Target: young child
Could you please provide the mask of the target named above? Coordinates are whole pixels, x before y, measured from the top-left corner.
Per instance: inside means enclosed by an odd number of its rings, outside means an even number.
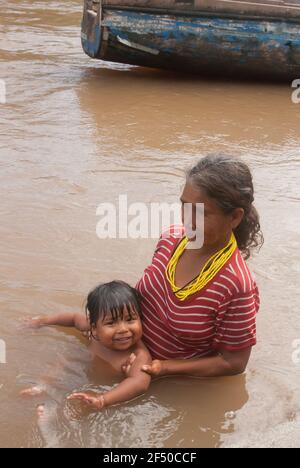
[[[123,281],[113,281],[98,286],[88,294],[86,306],[86,317],[79,313],[63,313],[30,320],[30,325],[37,328],[54,325],[73,327],[82,332],[88,332],[90,336],[92,354],[99,357],[110,364],[117,371],[124,372],[123,366],[124,362],[130,363],[130,369],[126,373],[126,377],[118,385],[108,392],[96,394],[83,393],[74,393],[68,397],[68,400],[79,400],[98,410],[113,405],[130,400],[146,392],[151,382],[151,377],[141,370],[142,366],[151,364],[152,360],[150,354],[141,339],[142,337],[141,310],[139,293]],[[29,394],[34,395],[40,392],[39,387],[33,387],[20,393],[24,395]],[[134,362],[130,362],[130,355],[134,356]]]

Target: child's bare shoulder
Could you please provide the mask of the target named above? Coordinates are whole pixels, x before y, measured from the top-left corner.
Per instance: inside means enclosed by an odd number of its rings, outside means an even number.
[[[139,341],[136,345],[134,349],[132,351],[136,356],[138,358],[148,360],[150,359],[151,361],[151,356],[149,351],[148,349],[142,341]]]

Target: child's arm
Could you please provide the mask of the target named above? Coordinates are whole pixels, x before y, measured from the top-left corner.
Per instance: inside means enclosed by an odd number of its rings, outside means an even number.
[[[29,319],[26,325],[36,328],[47,326],[51,326],[55,325],[67,327],[73,327],[81,331],[90,331],[90,326],[87,319],[85,315],[81,313],[71,313],[65,312],[67,313],[62,313],[54,315],[48,316]]]
[[[104,398],[105,406],[110,406],[119,403],[123,402],[128,401],[144,393],[148,390],[151,382],[151,376],[148,375],[146,380],[143,374],[145,373],[141,369],[143,365],[151,364],[152,360],[149,351],[140,348],[137,352],[137,358],[133,364],[131,369],[126,378],[116,387],[108,392],[104,394]]]
[[[116,387],[105,393],[99,394],[75,393],[69,396],[68,400],[78,399],[99,410],[103,408],[127,401],[128,401],[144,393],[148,390],[152,378],[141,370],[142,366],[151,364],[152,360],[150,354],[143,344],[139,349],[135,351],[136,357],[126,378]]]
[[[89,324],[87,319],[84,314],[80,313],[62,313],[54,315],[34,318],[25,319],[25,323],[27,327],[34,328],[40,328],[46,326],[57,325],[67,327],[73,327],[77,329],[82,332],[85,332],[90,330]],[[19,395],[26,396],[34,396],[42,394],[46,391],[48,385],[52,378],[47,374],[42,377],[40,384],[34,385],[21,391]]]

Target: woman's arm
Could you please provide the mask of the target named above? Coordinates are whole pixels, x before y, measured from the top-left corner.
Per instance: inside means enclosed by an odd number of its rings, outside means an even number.
[[[54,325],[68,327],[74,327],[80,331],[88,331],[90,328],[88,321],[85,315],[81,313],[71,313],[65,312],[67,313],[61,313],[49,316],[40,317],[36,318],[32,318],[26,321],[28,326],[35,328],[40,328],[46,326],[52,326]]]
[[[237,375],[243,373],[245,370],[249,360],[252,348],[250,347],[243,350],[234,352],[222,351],[216,356],[205,358],[198,358],[183,360],[165,360],[167,361],[154,360],[151,365],[142,366],[142,370],[152,376],[183,375],[198,377],[216,377]]]
[[[128,401],[146,392],[149,387],[151,380],[151,376],[141,370],[144,365],[150,365],[152,360],[148,351],[144,349],[141,349],[136,352],[136,357],[127,373],[127,377],[113,389],[105,393],[98,394],[76,393],[69,396],[67,400],[80,400],[99,410],[105,407]]]

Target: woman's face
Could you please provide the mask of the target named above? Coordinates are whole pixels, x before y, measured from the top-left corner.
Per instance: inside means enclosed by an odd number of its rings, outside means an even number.
[[[240,221],[236,225],[236,218],[235,214],[226,215],[217,204],[215,200],[206,195],[205,191],[195,187],[191,183],[187,182],[184,188],[181,196],[182,208],[182,221],[186,229],[187,236],[192,240],[194,238],[187,234],[192,231],[196,232],[202,228],[204,236],[203,245],[206,246],[222,245],[227,241],[231,234],[232,230],[238,225]],[[192,210],[187,210],[188,214],[192,211],[192,215],[186,215],[186,210],[184,208],[187,204],[192,207]],[[195,214],[200,211],[203,215],[202,223]],[[197,209],[197,205],[199,206],[200,203],[200,210]],[[243,209],[237,209],[242,211],[243,215]]]
[[[122,351],[129,349],[139,341],[142,337],[142,324],[138,313],[133,308],[130,314],[126,308],[123,309],[123,316],[114,321],[110,313],[102,320],[98,320],[96,327],[93,328],[93,335],[97,337],[104,346],[110,349]]]

